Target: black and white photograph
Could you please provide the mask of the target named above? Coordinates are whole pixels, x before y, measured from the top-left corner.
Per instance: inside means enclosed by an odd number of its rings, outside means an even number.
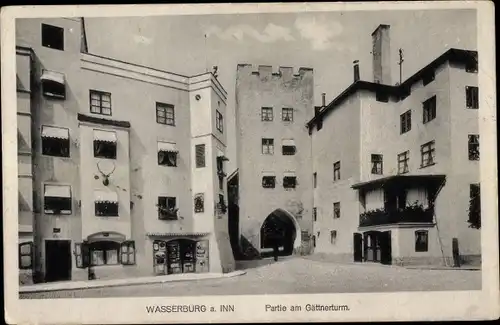
[[[48,306],[104,298],[99,305],[116,298],[149,298],[136,307],[144,321],[168,321],[173,313],[204,319],[249,321],[253,313],[293,320],[295,312],[306,313],[304,318],[333,321],[363,309],[342,295],[387,294],[473,294],[490,299],[493,305],[480,312],[471,297],[470,317],[498,317],[498,227],[496,175],[496,121],[494,47],[480,45],[494,40],[493,17],[481,21],[478,3],[460,7],[366,9],[359,6],[301,7],[282,5],[283,10],[263,10],[261,5],[242,5],[241,11],[221,4],[185,11],[179,6],[145,6],[152,14],[142,15],[129,6],[107,6],[62,12],[19,15],[11,14],[9,36],[2,39],[2,71],[8,54],[12,69],[2,74],[2,95],[9,93],[9,104],[2,103],[3,143],[12,155],[3,154],[3,173],[14,181],[3,184],[9,191],[9,210],[4,210],[4,243],[9,239],[10,259],[5,264],[17,304]],[[237,305],[237,296],[249,297],[254,305],[236,316],[245,306]],[[281,296],[296,297],[293,303],[256,301]],[[94,313],[111,323],[109,309],[100,306]],[[329,294],[337,296],[308,303],[306,298]],[[181,304],[178,299],[188,297],[198,303]],[[482,11],[491,14],[494,6],[485,4]],[[223,302],[212,303],[206,297],[217,297]],[[488,29],[490,39],[479,37]],[[75,318],[84,323],[80,310]]]

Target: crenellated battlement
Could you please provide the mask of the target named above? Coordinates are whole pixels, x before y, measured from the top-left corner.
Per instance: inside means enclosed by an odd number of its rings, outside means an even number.
[[[297,67],[279,66],[264,65],[242,64],[238,64],[237,68],[238,74],[245,75],[251,75],[259,77],[262,80],[266,80],[273,79],[271,80],[281,79],[285,81],[296,79],[302,79],[306,75],[313,75],[313,68],[302,67],[296,68]]]

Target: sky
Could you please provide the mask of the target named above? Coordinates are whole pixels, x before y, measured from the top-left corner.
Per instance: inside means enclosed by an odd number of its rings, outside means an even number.
[[[404,50],[403,81],[449,48],[477,49],[476,10],[446,10],[312,12],[292,13],[176,16],[85,18],[89,52],[96,54],[186,75],[197,75],[218,66],[219,80],[228,92],[228,106],[230,113],[234,108],[235,79],[237,64],[242,63],[313,68],[315,83],[315,105],[321,105],[321,93],[325,92],[328,103],[353,82],[352,61],[359,60],[361,80],[372,81],[371,34],[379,24],[390,24],[392,75],[394,83],[399,80],[398,49]],[[229,124],[234,116],[228,114]],[[228,125],[228,132],[232,132],[232,125]]]

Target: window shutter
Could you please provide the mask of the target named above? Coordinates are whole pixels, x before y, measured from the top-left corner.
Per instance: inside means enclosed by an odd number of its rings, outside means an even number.
[[[121,263],[121,264],[126,265],[128,264],[128,242],[123,242],[120,247]]]
[[[125,241],[120,245],[121,264],[126,265],[131,265],[135,264],[135,242],[133,241]]]
[[[79,268],[83,268],[84,266],[82,255],[82,247],[81,243],[75,243],[75,255],[76,267]]]
[[[196,167],[199,168],[205,167],[205,144],[198,144],[200,145],[195,145]]]
[[[32,268],[33,263],[33,242],[25,242],[27,243],[23,243],[19,244],[19,255],[18,253],[19,261],[19,268],[22,269],[28,269]]]

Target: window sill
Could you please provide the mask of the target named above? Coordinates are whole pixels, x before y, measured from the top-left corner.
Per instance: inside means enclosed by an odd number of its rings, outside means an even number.
[[[422,169],[436,165],[436,163],[434,162],[426,165],[422,165],[421,164],[420,169]]]
[[[66,98],[66,96],[64,95],[60,95],[49,93],[43,93],[44,98],[51,100],[65,100]]]
[[[116,156],[115,158],[114,158],[99,156],[95,156],[94,154],[94,158],[103,159],[113,160],[117,160]]]
[[[95,215],[95,217],[100,218],[118,218],[121,216],[117,215]]]

